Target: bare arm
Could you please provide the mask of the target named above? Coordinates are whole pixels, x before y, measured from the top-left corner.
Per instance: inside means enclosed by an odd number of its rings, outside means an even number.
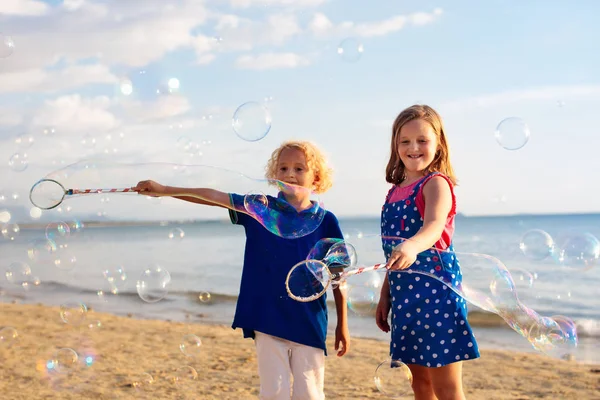
[[[428,181],[423,188],[423,194],[426,207],[425,206],[423,226],[411,239],[418,247],[418,252],[426,250],[434,245],[441,237],[445,227],[448,216],[452,208],[452,193],[447,181],[443,177],[435,176]]]
[[[347,353],[350,347],[350,336],[348,328],[347,315],[347,299],[345,287],[340,288],[338,285],[333,291],[336,309],[337,319],[337,323],[335,335],[335,348],[338,352],[337,355],[342,356]]]
[[[172,197],[193,203],[227,208],[231,208],[231,201],[228,193],[222,192],[217,190],[206,188],[187,188],[168,186],[163,185],[151,180],[141,181],[132,189],[143,195],[158,197],[165,196]]]
[[[452,195],[451,190],[446,180],[441,177],[433,177],[423,188],[423,194],[426,206],[423,224],[422,228],[413,236],[408,240],[404,241],[395,247],[387,263],[387,268],[391,270],[401,270],[406,269],[414,263],[418,254],[432,247],[440,238],[444,230],[447,219],[452,207]]]

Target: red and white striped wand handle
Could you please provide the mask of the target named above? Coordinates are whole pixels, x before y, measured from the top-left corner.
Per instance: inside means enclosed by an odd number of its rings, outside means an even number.
[[[123,193],[134,192],[136,191],[131,188],[113,188],[109,189],[69,189],[66,194],[71,195],[85,194],[100,193]]]
[[[360,267],[337,274],[339,276],[334,275],[333,279],[341,278],[339,279],[344,280],[348,277],[366,272],[373,271],[381,269],[385,269],[386,265],[385,263],[381,263],[371,266],[366,266]]]

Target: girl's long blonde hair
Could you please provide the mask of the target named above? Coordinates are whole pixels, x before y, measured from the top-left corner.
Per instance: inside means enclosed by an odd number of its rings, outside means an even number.
[[[285,149],[296,149],[302,151],[306,157],[307,166],[314,174],[314,192],[319,194],[324,193],[332,187],[332,169],[327,165],[327,161],[324,155],[316,145],[307,141],[286,141],[274,150],[266,166],[266,173],[265,175],[267,179],[276,179],[277,173],[277,168],[280,154]]]
[[[426,169],[425,173],[439,172],[447,176],[454,185],[458,184],[450,160],[450,155],[449,148],[444,130],[443,122],[439,114],[432,108],[426,105],[414,105],[407,108],[400,113],[393,124],[391,142],[391,154],[386,169],[386,181],[393,184],[399,184],[405,179],[404,166],[399,154],[400,134],[401,128],[407,123],[416,119],[421,119],[428,122],[432,127],[437,137],[438,147],[433,161]]]

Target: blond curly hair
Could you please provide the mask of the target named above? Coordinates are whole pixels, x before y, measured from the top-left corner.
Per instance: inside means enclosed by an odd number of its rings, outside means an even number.
[[[307,166],[314,174],[314,192],[319,194],[324,193],[332,187],[332,177],[333,171],[327,164],[326,158],[319,148],[314,143],[306,141],[286,141],[279,146],[272,154],[266,166],[266,173],[265,175],[267,179],[276,179],[279,159],[281,152],[285,149],[294,149],[302,151],[306,158]]]

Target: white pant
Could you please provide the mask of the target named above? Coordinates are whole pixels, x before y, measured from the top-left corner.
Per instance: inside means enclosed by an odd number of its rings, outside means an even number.
[[[260,381],[260,392],[259,399],[264,400],[325,400],[324,389],[324,351],[320,349],[304,345],[255,331],[255,341]]]

